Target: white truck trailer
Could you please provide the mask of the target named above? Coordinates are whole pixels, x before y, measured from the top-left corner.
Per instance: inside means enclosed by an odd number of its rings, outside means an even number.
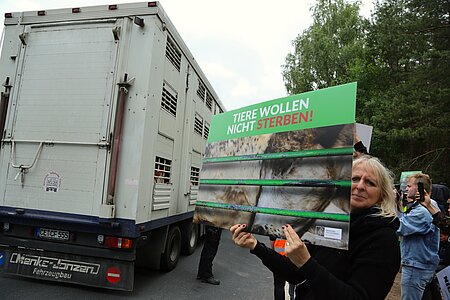
[[[212,115],[223,112],[224,108],[204,74],[158,2],[146,2],[12,13],[6,13],[0,64],[1,97],[0,110],[0,272],[10,274],[123,290],[133,290],[135,264],[171,270],[176,266],[180,251],[189,254],[194,252],[200,229],[191,223],[197,193],[202,157]]]

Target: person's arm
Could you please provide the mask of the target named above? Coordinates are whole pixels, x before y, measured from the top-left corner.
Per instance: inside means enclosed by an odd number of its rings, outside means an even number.
[[[416,206],[416,207],[412,209],[409,213],[406,213],[399,217],[400,222],[400,226],[397,232],[399,236],[407,236],[415,234],[426,234],[432,230],[432,216],[425,209],[420,206]]]
[[[364,244],[357,249],[353,249],[353,256],[349,261],[348,267],[341,272],[351,272],[350,277],[345,282],[339,279],[322,266],[314,259],[309,260],[300,270],[306,279],[305,283],[317,299],[384,299],[389,292],[400,265],[400,253],[398,241],[392,230],[387,228],[380,231]]]
[[[250,249],[250,252],[258,256],[262,261],[272,272],[277,274],[280,278],[295,284],[296,283],[300,283],[302,280],[298,271],[298,269],[287,257],[280,255],[272,249],[268,248],[262,243],[260,243],[251,233],[245,232],[246,224],[235,224],[230,229],[234,243],[242,247]]]
[[[448,235],[450,235],[450,218],[446,216],[443,212],[439,211],[437,213],[433,214],[433,224],[437,227],[442,230],[442,232]]]
[[[432,214],[430,215],[434,215],[439,212],[440,212],[439,208],[433,205],[433,204],[429,195],[427,191],[424,191],[425,195],[424,200],[423,202],[418,202],[420,203]]]
[[[270,249],[269,249],[259,242],[251,252],[259,257],[265,266],[269,268],[272,272],[277,273],[288,282],[296,284],[304,282],[317,299],[383,299],[388,293],[391,287],[400,265],[400,253],[398,241],[396,235],[389,229],[380,230],[379,234],[370,239],[365,245],[361,245],[358,250],[354,250],[356,255],[349,261],[349,265],[341,272],[351,272],[349,279],[345,282],[339,279],[313,258],[309,259],[299,268],[284,257],[272,254]]]
[[[301,282],[305,279],[298,267],[295,266],[287,257],[280,255],[273,250],[267,247],[262,243],[258,242],[254,248],[250,250],[250,252],[260,258],[262,262],[268,269],[274,273],[276,273],[279,278],[294,284],[297,284]]]

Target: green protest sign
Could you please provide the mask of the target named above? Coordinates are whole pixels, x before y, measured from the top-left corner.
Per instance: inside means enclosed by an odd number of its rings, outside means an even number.
[[[336,125],[341,124],[355,123],[356,91],[356,83],[351,83],[343,85],[304,93],[273,100],[235,110],[214,116],[211,126],[209,135],[208,142],[276,132],[287,131]]]
[[[349,208],[351,189],[351,172],[356,100],[356,82],[343,85],[272,100],[213,116],[200,175],[200,184],[194,217],[194,221],[219,227],[228,228],[234,224],[243,223],[254,233],[281,237],[283,233],[281,227],[289,222],[304,239],[314,244],[343,249],[348,248]]]
[[[414,174],[418,173],[422,173],[422,171],[405,171],[401,173],[400,178],[400,189],[402,192],[406,192],[406,187],[407,183],[406,180],[408,176]]]

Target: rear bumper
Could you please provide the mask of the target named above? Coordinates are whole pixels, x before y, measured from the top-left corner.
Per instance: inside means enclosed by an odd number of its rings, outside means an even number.
[[[45,251],[63,253],[71,255],[85,255],[88,253],[90,257],[95,257],[128,261],[135,261],[135,250],[124,250],[100,248],[88,246],[73,244],[59,243],[50,241],[30,239],[4,235],[0,234],[0,246],[7,246],[10,248],[16,248],[37,249]]]
[[[43,251],[10,247],[0,245],[0,273],[24,276],[47,280],[65,282],[105,288],[129,291],[133,290],[134,276],[134,262],[70,254],[48,251]]]
[[[0,222],[8,222],[8,223],[34,226],[38,225],[44,227],[57,228],[63,228],[69,230],[73,230],[87,232],[92,232],[113,235],[121,236],[138,237],[140,233],[138,230],[134,220],[116,218],[114,219],[102,219],[97,216],[92,216],[39,210],[1,206],[0,207]]]
[[[31,209],[14,207],[0,206],[0,222],[32,226],[37,226],[63,229],[95,233],[100,234],[119,236],[134,238],[140,237],[142,233],[158,228],[193,218],[194,211],[190,211],[183,213],[155,220],[150,220],[140,223],[136,223],[136,220],[119,218],[107,219],[102,219],[97,216],[92,216]]]

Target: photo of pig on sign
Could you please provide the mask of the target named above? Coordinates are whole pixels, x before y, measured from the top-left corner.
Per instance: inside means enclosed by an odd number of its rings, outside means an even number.
[[[236,223],[245,223],[251,232],[258,234],[282,237],[283,233],[281,226],[290,223],[301,236],[313,244],[343,249],[348,249],[349,211],[351,188],[351,174],[355,119],[356,99],[356,82],[343,85],[290,96],[261,103],[214,116],[212,120],[201,171],[199,192],[195,208],[194,221],[227,229]]]

